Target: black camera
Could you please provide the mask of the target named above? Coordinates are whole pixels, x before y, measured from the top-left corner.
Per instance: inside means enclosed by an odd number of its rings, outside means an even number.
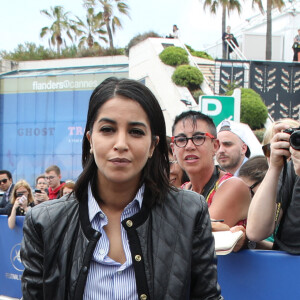
[[[291,134],[290,139],[289,141],[292,148],[296,150],[300,150],[300,126],[297,128],[289,128],[283,131],[286,133]]]

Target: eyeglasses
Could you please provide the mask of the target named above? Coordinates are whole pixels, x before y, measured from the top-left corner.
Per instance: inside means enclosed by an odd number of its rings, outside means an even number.
[[[261,181],[258,181],[256,182],[249,187],[251,193],[251,197],[253,197],[255,193],[253,190],[257,185],[261,183]]]
[[[55,178],[57,176],[49,176],[44,178],[47,180],[51,180]]]
[[[2,179],[1,181],[0,179],[0,184],[4,184],[7,183],[8,179]]]
[[[269,158],[271,153],[270,143],[267,144],[263,146],[262,147],[263,152],[265,156]]]
[[[192,141],[195,146],[201,146],[205,141],[206,137],[208,137],[212,139],[216,139],[215,138],[212,134],[208,133],[201,133],[188,138],[189,137],[183,136],[174,136],[171,138],[172,142],[174,142],[177,147],[182,148],[186,146],[189,140],[193,140]]]

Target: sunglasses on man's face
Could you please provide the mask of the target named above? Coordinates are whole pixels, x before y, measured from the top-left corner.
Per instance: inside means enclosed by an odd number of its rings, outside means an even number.
[[[9,179],[2,179],[1,181],[0,179],[0,184],[6,184],[8,180]]]

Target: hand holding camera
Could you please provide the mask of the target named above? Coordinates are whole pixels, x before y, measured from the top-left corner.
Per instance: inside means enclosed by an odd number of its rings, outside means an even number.
[[[46,192],[46,191],[41,190],[39,189],[35,189],[34,197],[34,201],[36,205],[48,200],[49,198]]]
[[[300,149],[300,126],[297,128],[289,128],[284,130],[283,132],[290,134],[290,140],[289,138],[290,145],[292,148],[299,151]]]
[[[300,128],[291,128],[287,125],[282,123],[278,123],[274,128],[275,135],[273,137],[271,141],[271,148],[270,167],[277,167],[281,168],[284,163],[283,157],[290,158],[292,154],[294,165],[298,165],[297,158],[299,156],[300,144]]]
[[[17,197],[16,201],[17,199],[16,203],[20,205],[17,206],[26,207],[27,205],[27,197],[22,193],[17,193]]]

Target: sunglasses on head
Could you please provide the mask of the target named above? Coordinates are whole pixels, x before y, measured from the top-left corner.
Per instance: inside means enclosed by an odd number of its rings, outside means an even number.
[[[257,185],[261,183],[261,181],[258,181],[256,182],[249,187],[251,194],[252,198],[254,196],[255,192],[253,190]]]
[[[3,184],[7,183],[8,179],[2,179],[1,181],[0,179],[0,184],[2,184],[3,182]]]
[[[262,147],[263,152],[265,156],[269,158],[271,153],[270,143],[267,144],[263,146]]]

